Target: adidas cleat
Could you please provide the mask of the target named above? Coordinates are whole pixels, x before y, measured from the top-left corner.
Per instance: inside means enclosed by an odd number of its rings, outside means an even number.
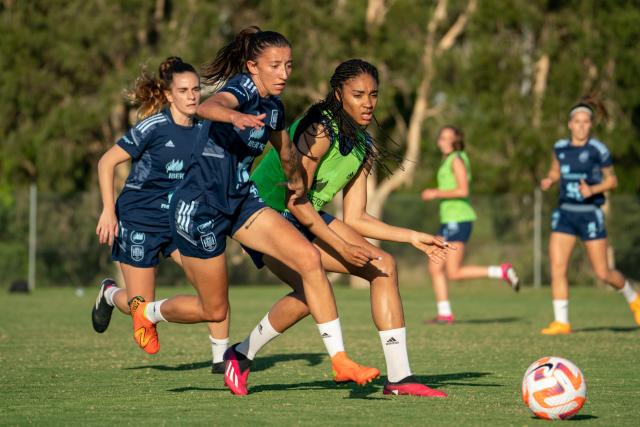
[[[232,394],[237,395],[248,395],[248,377],[250,372],[251,360],[247,359],[244,355],[236,350],[237,344],[235,344],[226,350],[223,357],[224,361],[224,382],[229,388]]]
[[[383,394],[388,395],[405,395],[427,397],[447,397],[447,394],[439,390],[434,389],[422,384],[413,376],[410,376],[400,381],[394,383],[386,381],[383,391]]]
[[[453,325],[454,321],[454,316],[452,315],[437,315],[435,318],[431,319],[425,321],[425,324],[446,325]]]
[[[134,339],[139,346],[146,352],[150,354],[154,354],[158,352],[160,347],[156,328],[156,324],[152,323],[145,315],[145,309],[148,304],[142,297],[136,296],[129,303],[133,320],[134,335]]]
[[[339,383],[353,381],[360,385],[363,385],[372,381],[380,376],[380,372],[377,368],[363,366],[358,364],[350,359],[345,352],[337,352],[332,358],[332,368],[335,382]]]
[[[518,292],[520,288],[520,282],[518,277],[511,263],[504,263],[500,265],[502,272],[502,279],[510,285],[515,292]]]
[[[100,286],[98,295],[95,304],[92,309],[92,322],[94,330],[99,333],[103,333],[108,328],[114,307],[108,304],[104,294],[107,289],[113,287],[118,287],[113,279],[107,278],[102,281]]]

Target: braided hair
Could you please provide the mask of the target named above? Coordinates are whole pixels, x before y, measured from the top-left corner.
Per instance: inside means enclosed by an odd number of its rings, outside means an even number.
[[[298,145],[301,140],[300,136],[304,133],[314,138],[321,135],[325,136],[331,140],[337,139],[341,155],[348,155],[353,149],[358,153],[363,153],[368,162],[375,162],[385,174],[392,174],[392,169],[389,160],[396,166],[400,164],[401,157],[391,153],[382,147],[379,140],[375,138],[355,121],[343,108],[342,97],[343,85],[348,81],[364,74],[371,76],[378,85],[379,81],[378,72],[376,67],[362,59],[350,59],[338,65],[330,80],[331,89],[325,98],[311,105],[303,115],[294,133],[293,142],[300,154],[304,153]],[[382,141],[392,141],[396,146],[398,144],[382,132]],[[322,130],[318,131],[318,124],[323,125]],[[379,124],[374,116],[375,123],[380,128]]]
[[[234,40],[219,50],[214,59],[204,64],[201,69],[202,73],[203,81],[206,85],[213,85],[220,84],[236,74],[247,71],[246,66],[247,61],[255,61],[268,47],[287,47],[291,48],[291,44],[282,34],[272,31],[262,31],[258,26],[251,26],[244,29],[237,34]]]

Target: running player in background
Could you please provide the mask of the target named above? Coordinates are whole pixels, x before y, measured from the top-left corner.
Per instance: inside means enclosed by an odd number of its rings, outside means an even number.
[[[334,362],[341,365],[348,380],[361,380],[365,371],[365,381],[379,375],[378,369],[359,366],[345,355],[343,348],[340,325],[332,289],[320,262],[320,253],[292,225],[273,210],[266,207],[248,176],[255,157],[261,154],[268,142],[272,143],[289,178],[288,187],[301,193],[302,183],[291,162],[292,147],[284,126],[284,107],[279,97],[284,90],[292,68],[292,55],[290,42],[280,33],[249,27],[240,32],[231,43],[221,49],[213,60],[202,68],[206,84],[217,85],[226,81],[223,87],[204,102],[198,109],[198,115],[205,119],[184,180],[174,193],[170,208],[172,232],[181,254],[184,268],[199,296],[177,296],[162,301],[148,302],[142,297],[135,297],[131,303],[134,322],[134,335],[141,348],[152,354],[160,350],[155,324],[159,322],[193,323],[224,320],[228,309],[228,280],[224,253],[228,236],[247,247],[267,254],[298,273],[313,316],[329,353],[334,354]],[[225,380],[234,393],[242,393],[242,372],[235,366],[227,366]]]
[[[471,235],[473,224],[477,217],[469,201],[471,174],[470,160],[464,150],[464,136],[462,131],[454,126],[444,126],[439,132],[437,144],[443,156],[443,160],[437,173],[438,188],[426,188],[421,195],[424,201],[440,199],[440,228],[437,234],[448,242],[455,242],[457,250],[451,253],[445,263],[428,263],[437,305],[437,316],[427,323],[444,324],[453,324],[454,318],[448,296],[448,280],[464,280],[485,278],[500,279],[508,283],[515,291],[519,291],[519,280],[511,264],[506,262],[500,265],[488,266],[463,265],[466,245]]]
[[[591,137],[591,130],[595,114],[595,107],[605,120],[608,114],[601,102],[592,98],[585,98],[570,110],[568,126],[570,133],[570,139],[561,139],[555,143],[551,166],[547,175],[539,184],[544,192],[558,181],[560,186],[559,207],[552,213],[551,226],[552,230],[549,245],[554,321],[540,332],[547,335],[569,334],[571,330],[568,314],[568,289],[567,270],[570,257],[578,237],[582,240],[592,267],[598,279],[619,290],[629,305],[636,323],[640,326],[640,298],[622,274],[616,270],[609,269],[607,258],[607,236],[604,217],[601,207],[605,201],[605,193],[617,187],[617,179],[614,172],[612,159],[608,149],[603,143]]]
[[[149,300],[155,299],[155,281],[159,255],[172,258],[178,265],[182,265],[180,254],[173,240],[169,223],[169,203],[174,190],[182,180],[190,159],[193,146],[202,124],[194,118],[200,99],[200,79],[193,66],[176,57],[169,57],[160,65],[157,78],[144,72],[136,81],[135,88],[127,94],[127,98],[138,107],[138,124],[127,132],[117,143],[102,156],[98,164],[99,181],[103,204],[103,209],[96,230],[100,243],[112,245],[112,259],[119,262],[125,280],[126,290],[117,287],[113,279],[106,279],[102,282],[96,302],[92,310],[92,322],[95,331],[101,333],[107,329],[114,306],[126,314],[130,314],[128,300],[138,295]],[[213,370],[219,374],[222,370],[222,356],[228,344],[228,318],[222,322],[209,325],[213,357]],[[114,171],[117,164],[133,160],[131,172],[119,197],[114,204]]]
[[[270,151],[254,171],[252,178],[266,203],[302,232],[320,253],[324,270],[349,274],[363,278],[370,282],[372,317],[378,330],[386,361],[388,378],[383,393],[445,398],[446,393],[424,386],[412,375],[408,358],[404,317],[395,261],[392,256],[367,242],[364,237],[411,244],[435,260],[442,260],[446,254],[446,244],[428,234],[387,224],[366,213],[367,180],[374,162],[380,154],[365,128],[371,123],[378,98],[378,72],[374,66],[362,60],[353,59],[342,63],[337,67],[330,81],[331,91],[325,99],[314,105],[290,127],[290,136],[302,154],[300,163],[307,192],[305,198],[286,200],[285,189],[277,184],[287,179],[275,151]],[[229,348],[224,356],[227,367],[237,363],[241,368],[242,394],[246,394],[246,384],[252,361],[262,347],[310,313],[299,273],[270,255],[248,250],[258,268],[267,265],[272,272],[293,288],[293,292],[279,299],[244,341]],[[321,210],[341,190],[344,198],[344,222]],[[345,381],[341,367],[334,362],[335,382]]]

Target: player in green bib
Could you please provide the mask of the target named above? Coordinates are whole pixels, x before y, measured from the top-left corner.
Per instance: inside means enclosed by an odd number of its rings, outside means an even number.
[[[473,224],[477,217],[475,212],[469,201],[469,188],[472,178],[469,158],[464,150],[464,136],[462,131],[454,126],[444,126],[439,133],[437,144],[443,156],[443,160],[437,174],[438,189],[427,188],[422,193],[422,199],[426,201],[440,199],[440,228],[437,234],[449,242],[455,242],[457,250],[448,257],[445,263],[437,263],[429,262],[429,270],[437,304],[437,316],[427,323],[452,324],[454,320],[448,296],[447,280],[463,280],[483,278],[501,279],[507,282],[515,291],[519,291],[519,280],[512,265],[508,263],[491,266],[480,266],[462,265],[465,253],[465,246],[470,237]]]
[[[403,309],[398,287],[396,264],[392,256],[367,242],[364,237],[383,240],[411,243],[434,261],[443,260],[448,252],[448,244],[428,234],[389,225],[366,213],[367,189],[367,178],[374,163],[381,155],[374,141],[365,129],[371,123],[378,96],[378,73],[374,66],[364,61],[353,59],[338,65],[331,79],[331,91],[324,100],[311,106],[304,115],[291,126],[290,135],[300,154],[299,166],[308,191],[306,198],[299,199],[289,198],[284,188],[279,185],[285,179],[276,153],[267,155],[251,176],[266,204],[277,210],[303,233],[318,249],[325,270],[355,275],[370,281],[372,313],[383,347],[387,369],[387,380],[383,390],[384,394],[445,397],[444,393],[421,384],[412,374],[408,359]],[[277,276],[292,287],[293,291],[278,301],[244,341],[232,347],[233,351],[251,361],[264,345],[310,313],[308,308],[298,274],[273,258],[253,251],[248,251],[258,266],[266,264]],[[341,189],[343,193],[344,220],[337,219],[321,210]],[[340,375],[335,376],[336,381],[341,381]]]

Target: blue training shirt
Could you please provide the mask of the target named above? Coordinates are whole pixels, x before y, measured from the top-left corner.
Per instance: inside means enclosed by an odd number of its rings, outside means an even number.
[[[193,151],[192,160],[181,188],[189,189],[198,194],[205,193],[207,203],[228,215],[232,215],[248,193],[252,185],[249,176],[254,159],[262,153],[269,140],[271,131],[281,131],[285,129],[284,107],[278,96],[261,97],[249,74],[240,73],[234,76],[219,90],[223,92],[228,92],[235,96],[239,104],[237,111],[247,114],[258,115],[265,113],[264,125],[261,129],[248,128],[241,130],[228,123],[205,121]]]
[[[596,194],[586,199],[581,194],[579,190],[580,180],[584,179],[588,185],[598,184],[602,182],[602,168],[611,166],[613,163],[608,149],[605,144],[595,139],[591,139],[583,146],[574,146],[569,139],[563,139],[556,142],[554,146],[554,154],[560,165],[560,203],[592,205],[600,206],[604,203],[605,197],[603,193]]]
[[[126,223],[134,230],[154,232],[170,230],[168,210],[171,197],[178,184],[183,180],[199,130],[203,123],[197,120],[191,128],[177,125],[173,120],[170,110],[167,108],[141,121],[132,128],[116,143],[132,157],[132,166],[124,188],[116,203],[116,213],[119,220]]]

